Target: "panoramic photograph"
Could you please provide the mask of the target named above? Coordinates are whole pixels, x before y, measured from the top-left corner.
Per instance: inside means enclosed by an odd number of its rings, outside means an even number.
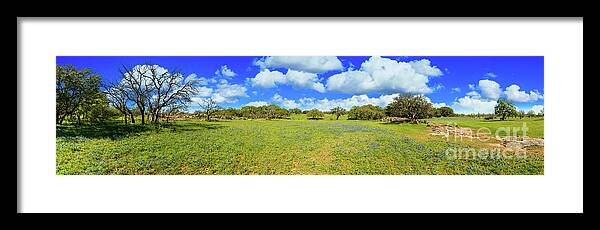
[[[544,56],[56,56],[56,175],[544,175]]]

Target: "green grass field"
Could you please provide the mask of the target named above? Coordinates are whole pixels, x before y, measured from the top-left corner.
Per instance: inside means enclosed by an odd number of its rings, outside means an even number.
[[[525,118],[521,119],[515,118],[511,118],[504,121],[497,120],[488,120],[464,117],[451,117],[449,118],[441,118],[427,119],[432,122],[443,124],[454,124],[462,127],[466,127],[474,129],[474,132],[483,127],[488,128],[493,136],[499,128],[504,128],[497,133],[501,136],[512,135],[523,136],[522,127],[527,127],[526,135],[530,137],[544,138],[544,118]],[[513,133],[513,128],[522,128],[518,131]],[[510,134],[506,132],[502,130],[510,130]],[[486,130],[482,130],[483,133]]]
[[[307,120],[301,115],[296,115],[287,120],[237,120],[213,122],[194,120],[163,124],[159,127],[151,125],[125,125],[116,121],[103,125],[77,127],[68,125],[57,126],[57,162],[56,174],[64,175],[100,174],[105,175],[136,175],[143,174],[162,175],[199,174],[222,175],[425,175],[466,175],[497,174],[520,175],[543,174],[543,154],[516,157],[509,153],[507,157],[485,154],[487,150],[479,148],[486,145],[447,141],[438,137],[431,137],[425,124],[390,124],[374,121],[335,120],[330,115],[321,120]],[[488,121],[463,119],[451,119],[460,125],[476,128],[484,125],[490,129],[517,124],[520,128],[521,120],[507,121]],[[529,134],[543,138],[543,120],[531,120],[526,124],[531,127]],[[448,150],[465,149],[472,147],[480,154],[466,157],[459,157]],[[433,122],[448,122],[443,119],[438,119]]]

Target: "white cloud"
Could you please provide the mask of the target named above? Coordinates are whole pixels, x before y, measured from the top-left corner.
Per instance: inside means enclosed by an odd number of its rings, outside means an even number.
[[[461,92],[461,89],[458,87],[454,87],[456,88],[451,88],[451,92]]]
[[[417,73],[422,74],[428,76],[432,76],[434,77],[443,75],[442,71],[435,66],[431,66],[431,62],[427,59],[424,59],[420,60],[410,61],[409,63]]]
[[[494,113],[494,107],[496,106],[497,102],[493,100],[490,100],[466,96],[456,100],[451,106],[456,113],[470,114],[479,113]]]
[[[478,92],[474,91],[470,91],[464,97],[456,99],[455,100],[450,107],[457,113],[467,114],[486,113],[494,113],[494,108],[497,104],[496,100],[486,99],[488,98],[482,98]]]
[[[264,101],[255,101],[248,103],[243,106],[255,106],[257,107],[262,106],[269,105],[269,103]]]
[[[249,97],[246,93],[247,89],[243,86],[238,84],[221,84],[217,87],[215,95],[213,93],[213,98],[219,103],[225,102],[229,103],[233,103],[238,101],[236,100],[241,97]]]
[[[430,103],[432,103],[433,107],[437,108],[447,106],[444,102],[438,103],[434,103],[430,98],[426,96],[422,95],[423,96],[424,96],[425,100],[426,100]]]
[[[196,96],[203,97],[208,97],[212,95],[213,90],[212,88],[208,88],[208,87],[203,86],[201,87],[196,88],[198,89],[198,95]]]
[[[533,110],[535,114],[536,113],[537,114],[541,112],[542,109],[543,111],[544,107],[543,105],[535,105],[529,110]]]
[[[250,97],[246,93],[247,89],[243,86],[238,84],[229,84],[225,83],[223,84],[219,84],[216,89],[205,87],[203,86],[198,88],[199,94],[191,100],[196,103],[201,102],[201,99],[209,97],[213,99],[218,103],[233,103],[237,102],[239,98],[246,97]]]
[[[325,88],[323,84],[319,82],[318,83],[319,79],[316,74],[292,70],[288,70],[288,71],[285,76],[286,78],[286,82],[296,88],[307,88],[312,89],[318,92],[323,93],[325,92]]]
[[[484,76],[490,78],[495,78],[498,76],[496,74],[492,72],[487,72],[489,73],[485,73]]]
[[[337,57],[333,56],[269,56],[271,57],[266,57],[256,60],[254,64],[258,66],[262,69],[271,68],[283,68],[312,73],[321,73],[334,70],[339,70],[343,69],[342,63]]]
[[[286,80],[284,74],[278,71],[271,71],[267,69],[261,71],[253,78],[249,78],[249,79],[253,87],[271,88],[275,87],[277,83],[282,83],[286,82]]]
[[[298,89],[306,88],[315,90],[315,91],[323,93],[325,92],[325,88],[316,74],[288,69],[286,75],[278,71],[272,71],[265,69],[260,72],[253,78],[249,78],[250,83],[253,87],[272,88],[279,84],[286,84]]]
[[[293,100],[288,99],[283,97],[278,94],[275,94],[272,99],[274,102],[284,107],[289,109],[294,108],[298,108],[301,106]]]
[[[471,91],[467,93],[466,96],[468,96],[472,98],[480,99],[481,97],[481,96],[478,92],[474,91]]]
[[[380,97],[375,97],[371,98],[366,95],[355,95],[349,98],[333,99],[323,98],[325,99],[307,98],[301,98],[296,100],[288,99],[277,94],[272,98],[275,103],[287,108],[300,108],[304,110],[315,109],[323,111],[328,111],[333,108],[339,106],[347,110],[351,109],[354,106],[360,106],[370,104],[379,106],[384,107],[393,101],[393,99],[400,94],[381,95]]]
[[[479,83],[479,88],[481,92],[484,97],[489,99],[496,100],[501,96],[502,92],[500,88],[500,86],[497,82],[489,80],[480,80]]]
[[[227,65],[224,65],[214,73],[218,76],[233,77],[237,75],[233,70],[229,69]]]
[[[520,102],[529,102],[536,101],[539,99],[543,99],[543,95],[540,94],[537,90],[531,91],[528,93],[524,91],[520,91],[520,87],[514,84],[508,87],[507,87],[505,91],[503,92],[507,95],[507,99],[511,101]]]
[[[477,89],[476,88],[474,84],[468,84],[469,89],[473,90]]]
[[[433,92],[427,84],[429,81],[429,77],[437,76],[441,75],[441,71],[435,67],[429,66],[430,62],[427,60],[414,61],[409,63],[375,56],[362,63],[360,70],[356,70],[348,71],[333,75],[327,81],[327,90],[335,92],[357,94],[361,94],[373,92],[385,92],[398,93],[402,92],[420,94]]]

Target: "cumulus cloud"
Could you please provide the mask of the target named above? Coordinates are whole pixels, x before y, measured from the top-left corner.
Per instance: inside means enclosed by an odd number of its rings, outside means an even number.
[[[250,102],[244,105],[245,106],[257,106],[255,107],[269,105],[269,103],[264,101],[252,101],[254,102]]]
[[[494,100],[487,98],[482,98],[481,94],[476,91],[469,91],[464,97],[456,99],[455,100],[450,107],[457,113],[469,114],[484,113],[494,113],[494,108],[497,104],[496,100]]]
[[[208,87],[203,86],[196,89],[198,89],[198,95],[196,96],[203,97],[208,97],[212,95],[213,90],[212,88],[208,88]]]
[[[288,99],[283,97],[278,94],[275,94],[272,99],[275,103],[280,105],[284,107],[289,109],[294,108],[298,108],[301,106],[293,100]]]
[[[288,69],[286,75],[278,71],[272,71],[265,69],[260,72],[253,78],[249,78],[250,83],[254,87],[268,88],[272,88],[280,84],[290,85],[296,89],[300,89],[305,88],[312,89],[318,92],[323,93],[325,92],[325,88],[316,74]]]
[[[197,103],[202,101],[202,99],[210,97],[218,103],[233,103],[237,102],[240,98],[245,97],[249,97],[246,92],[248,90],[244,86],[237,84],[220,83],[216,88],[211,88],[203,86],[198,88],[199,94],[194,98],[192,98],[192,101]]]
[[[258,66],[262,69],[271,68],[283,68],[312,73],[321,73],[334,70],[340,70],[344,68],[341,62],[337,57],[333,56],[270,56],[268,57],[264,57],[260,59],[255,61],[254,64]]]
[[[373,92],[408,93],[420,94],[433,92],[427,84],[430,77],[440,76],[442,73],[436,66],[430,66],[430,61],[425,59],[417,61],[405,62],[374,56],[362,63],[360,70],[352,70],[333,75],[327,81],[327,90],[334,92],[354,94],[361,94]]]
[[[466,96],[468,96],[472,98],[480,99],[481,97],[481,96],[478,92],[474,91],[471,91],[467,93]]]
[[[535,112],[534,113],[538,114],[539,113],[544,109],[544,106],[542,105],[536,105],[532,106],[531,110]]]
[[[451,88],[451,92],[461,92],[461,89],[458,87],[454,87],[456,88]]]
[[[431,66],[431,64],[430,60],[424,59],[420,60],[410,61],[409,63],[417,73],[422,74],[428,76],[439,76],[443,75],[442,71],[435,66]]]
[[[469,96],[465,96],[454,101],[451,107],[458,113],[468,114],[483,113],[494,113],[494,107],[496,106],[497,102],[493,100],[482,99]]]
[[[502,92],[500,88],[500,86],[497,82],[490,80],[480,80],[478,85],[482,95],[486,98],[494,100],[496,100],[501,97]]]
[[[489,73],[485,73],[484,76],[490,78],[495,78],[498,76],[496,74],[492,72],[487,72]]]
[[[426,100],[430,103],[432,103],[433,107],[437,108],[447,106],[447,104],[443,102],[439,103],[436,103],[431,100],[431,99],[423,95],[421,96],[424,96],[425,100]]]
[[[218,76],[233,77],[237,75],[233,70],[229,69],[227,65],[224,65],[214,73]]]
[[[536,101],[539,99],[543,99],[543,95],[540,94],[537,90],[531,91],[528,93],[524,91],[520,91],[520,86],[514,84],[510,86],[505,89],[504,93],[506,94],[508,100],[518,102],[529,102]]]
[[[335,107],[339,106],[343,108],[348,110],[355,106],[360,106],[370,104],[379,106],[384,107],[391,103],[395,97],[399,96],[399,94],[382,95],[378,97],[369,97],[365,94],[361,95],[355,95],[349,98],[331,99],[326,98],[322,99],[310,98],[306,97],[295,100],[285,98],[277,94],[273,96],[273,101],[277,104],[282,106],[286,108],[300,108],[304,110],[315,109],[323,111],[328,111]]]

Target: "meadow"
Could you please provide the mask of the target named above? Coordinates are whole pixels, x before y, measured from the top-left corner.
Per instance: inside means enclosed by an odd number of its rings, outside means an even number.
[[[431,134],[426,124],[394,124],[377,121],[349,120],[344,116],[337,120],[328,114],[323,120],[308,120],[303,114],[293,115],[289,119],[227,120],[210,122],[194,119],[178,121],[156,125],[124,124],[117,120],[100,125],[57,125],[56,156],[56,174],[63,175],[98,174],[103,175],[329,175],[537,175],[544,173],[543,146],[540,153],[518,156],[510,152],[505,152],[501,155],[494,151],[494,143],[483,143],[476,141],[451,141]],[[452,118],[430,119],[431,122],[442,123],[453,122],[461,126],[474,128],[487,127],[492,130],[502,127],[520,127],[524,121],[529,128],[528,136],[543,137],[543,119],[514,119],[506,121],[491,121],[461,117]],[[475,154],[464,156],[452,151],[459,149],[473,149]]]

